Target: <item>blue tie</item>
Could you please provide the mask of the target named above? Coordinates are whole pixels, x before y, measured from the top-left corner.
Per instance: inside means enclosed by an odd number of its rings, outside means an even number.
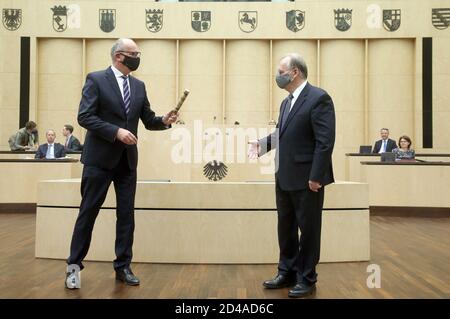
[[[388,151],[386,149],[386,140],[384,140],[383,143],[383,152],[384,152]]]
[[[128,80],[128,77],[123,75],[124,76],[120,76],[124,79],[123,84],[123,98],[125,107],[125,111],[127,115],[128,114],[130,106],[130,93],[127,78]]]

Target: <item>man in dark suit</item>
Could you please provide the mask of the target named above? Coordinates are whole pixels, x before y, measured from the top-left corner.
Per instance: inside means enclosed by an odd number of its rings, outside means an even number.
[[[397,148],[397,143],[393,140],[388,138],[389,136],[389,129],[385,128],[380,129],[381,140],[376,141],[373,149],[373,153],[379,153],[392,152],[393,149]]]
[[[79,140],[73,135],[73,131],[74,129],[72,125],[66,124],[63,128],[62,132],[64,137],[66,138],[65,147],[66,151],[80,151],[82,150],[82,146]]]
[[[63,145],[59,143],[54,143],[56,136],[56,134],[54,130],[47,130],[46,135],[47,143],[40,145],[37,150],[35,156],[36,159],[49,159],[62,158],[66,156],[66,153]]]
[[[334,182],[331,158],[335,140],[335,113],[332,98],[323,90],[307,83],[307,67],[303,59],[297,54],[289,54],[280,60],[276,81],[279,87],[289,92],[289,96],[281,103],[279,119],[275,132],[260,140],[250,142],[249,157],[253,160],[276,147],[276,169],[275,176],[278,219],[278,237],[280,252],[277,276],[263,283],[264,288],[273,289],[294,286],[289,292],[288,297],[303,297],[313,292],[317,278],[316,267],[320,257],[321,220],[324,197],[324,186]],[[299,228],[301,233],[300,239],[298,233]]]
[[[137,145],[137,131],[140,118],[147,130],[163,130],[171,127],[177,118],[177,113],[172,111],[162,117],[157,117],[150,107],[144,83],[129,74],[138,68],[140,61],[139,48],[132,39],[119,39],[113,46],[111,50],[112,66],[104,70],[88,74],[83,88],[78,117],[78,123],[87,130],[81,160],[84,165],[81,183],[82,199],[72,238],[65,283],[68,289],[81,288],[79,271],[83,269],[82,262],[88,252],[95,220],[104,201],[110,184],[114,183],[116,197],[117,215],[115,248],[116,258],[113,263],[117,279],[129,285],[139,285],[139,280],[133,273],[130,267],[135,224],[134,217],[134,203],[136,188],[136,170],[138,158]]]

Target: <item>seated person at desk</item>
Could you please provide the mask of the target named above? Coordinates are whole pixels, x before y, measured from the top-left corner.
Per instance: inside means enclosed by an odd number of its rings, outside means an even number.
[[[46,133],[47,143],[40,145],[36,153],[35,158],[38,159],[50,159],[61,158],[66,156],[66,153],[63,145],[59,143],[54,143],[54,141],[56,137],[55,131],[53,130],[48,130]]]
[[[37,143],[36,136],[33,132],[37,132],[37,124],[32,121],[28,121],[23,128],[22,128],[10,137],[8,141],[11,151],[17,151],[34,150]]]
[[[64,137],[66,137],[65,148],[66,151],[81,151],[82,147],[80,142],[76,137],[72,135],[74,129],[72,125],[66,124],[63,128],[62,132]]]
[[[396,148],[392,151],[395,155],[395,159],[396,161],[401,160],[413,160],[415,157],[415,151],[411,148],[411,144],[412,144],[411,140],[408,136],[404,135],[399,138],[399,148]]]
[[[395,148],[397,148],[396,142],[393,140],[388,138],[389,136],[389,129],[385,128],[380,129],[381,140],[376,141],[376,142],[373,149],[373,153],[379,153],[390,152]]]

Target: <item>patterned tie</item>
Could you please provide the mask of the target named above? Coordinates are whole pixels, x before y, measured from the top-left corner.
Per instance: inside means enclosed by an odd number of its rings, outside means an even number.
[[[293,95],[291,94],[289,94],[287,103],[284,109],[283,115],[282,118],[282,127],[284,127],[286,123],[288,116],[290,112],[292,100],[293,99]]]
[[[127,78],[128,80],[128,77],[123,75],[121,77],[124,79],[123,84],[123,98],[125,107],[125,111],[127,115],[128,114],[130,107],[130,93]]]

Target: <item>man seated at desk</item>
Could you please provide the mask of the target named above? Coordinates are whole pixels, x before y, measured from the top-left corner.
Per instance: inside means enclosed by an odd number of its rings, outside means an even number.
[[[56,139],[56,134],[54,130],[48,130],[46,133],[47,143],[40,145],[36,153],[35,158],[38,159],[49,159],[62,158],[66,156],[66,154],[65,149],[63,145],[59,143],[54,143],[55,137]]]
[[[399,138],[399,147],[392,150],[392,151],[395,155],[395,159],[396,161],[405,160],[414,160],[415,158],[415,152],[411,147],[412,142],[410,138],[408,136],[404,135]]]
[[[79,140],[73,135],[73,131],[74,129],[72,125],[66,124],[63,128],[62,132],[64,137],[66,137],[65,148],[66,151],[72,151],[70,152],[76,151],[80,151],[82,150],[82,146]]]
[[[389,139],[389,129],[385,128],[380,129],[381,140],[376,141],[376,142],[373,149],[373,153],[378,153],[391,152],[394,148],[398,148],[397,147],[395,140]]]

